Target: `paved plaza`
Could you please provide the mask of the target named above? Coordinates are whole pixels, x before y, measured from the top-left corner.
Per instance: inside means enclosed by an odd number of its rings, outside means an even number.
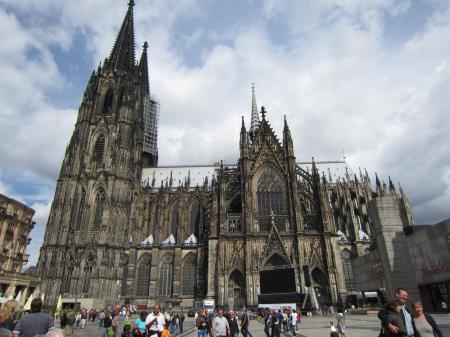
[[[375,314],[369,315],[347,315],[347,337],[374,337],[378,336],[379,330],[379,322]],[[329,337],[329,322],[335,320],[332,316],[325,317],[323,316],[314,316],[312,317],[303,317],[302,322],[299,326],[298,337]],[[88,323],[85,330],[75,329],[74,336],[95,337],[101,337],[104,329],[99,327],[98,324]],[[433,315],[445,336],[450,337],[450,316],[444,315]],[[185,322],[184,333],[177,337],[197,337],[196,329],[194,326],[194,318],[187,318]],[[253,319],[250,323],[249,329],[254,337],[265,337],[262,323]],[[285,337],[292,336],[291,334],[281,333]]]

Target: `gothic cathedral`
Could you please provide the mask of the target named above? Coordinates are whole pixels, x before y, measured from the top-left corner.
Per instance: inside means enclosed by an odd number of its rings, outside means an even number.
[[[214,300],[216,305],[238,309],[265,303],[302,303],[306,299],[312,306],[352,302],[356,296],[350,259],[367,253],[373,248],[371,203],[374,199],[388,195],[395,199],[401,211],[402,222],[406,225],[414,223],[409,203],[401,188],[398,192],[391,181],[387,185],[376,179],[374,192],[367,172],[350,173],[344,161],[298,163],[296,159],[290,129],[285,118],[281,142],[271,127],[264,106],[258,112],[254,89],[252,93],[251,124],[248,132],[243,119],[240,134],[239,161],[233,164],[162,167],[157,166],[155,101],[151,99],[147,61],[147,42],[137,63],[135,57],[133,10],[135,4],[131,1],[110,55],[91,75],[80,106],[74,132],[65,153],[38,263],[38,268],[47,304],[55,304],[60,294],[65,302],[80,302],[83,307],[101,307],[115,302],[148,305],[158,302],[164,307],[192,308],[200,305],[204,299]],[[149,130],[153,144],[148,151],[144,149]]]

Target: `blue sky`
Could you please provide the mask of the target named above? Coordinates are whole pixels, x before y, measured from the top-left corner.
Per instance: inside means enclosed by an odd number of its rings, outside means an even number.
[[[395,183],[400,182],[408,194],[418,223],[434,223],[448,217],[450,170],[449,124],[450,60],[450,10],[448,0],[323,0],[319,1],[245,0],[216,1],[208,0],[136,0],[135,13],[136,51],[139,56],[144,41],[148,40],[151,90],[161,102],[159,133],[160,164],[210,163],[220,160],[233,161],[237,158],[241,115],[250,122],[251,82],[255,82],[258,105],[266,106],[268,119],[280,136],[284,114],[291,128],[297,159],[308,160],[313,156],[318,160],[339,159],[344,151],[349,165],[356,171],[362,167],[386,180],[390,174]],[[127,7],[126,1],[0,0],[0,101],[0,192],[23,201],[35,209],[36,228],[32,231],[31,262],[36,263],[64,151],[72,132],[80,99],[91,72],[109,53]]]

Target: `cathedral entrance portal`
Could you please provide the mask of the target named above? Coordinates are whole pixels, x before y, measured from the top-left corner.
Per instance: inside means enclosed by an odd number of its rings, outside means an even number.
[[[230,275],[228,283],[229,286],[228,291],[228,295],[230,307],[236,310],[243,308],[245,304],[245,298],[246,294],[245,287],[245,281],[243,276],[241,272],[235,269]]]
[[[326,305],[331,303],[331,299],[328,279],[325,274],[322,270],[318,268],[314,268],[311,274],[312,278],[312,279],[315,283],[314,287],[315,291],[318,296],[319,305]]]
[[[284,258],[278,254],[273,254],[260,271],[260,278],[261,294],[282,293],[292,293],[296,291],[295,282],[295,274],[294,270],[289,262]]]

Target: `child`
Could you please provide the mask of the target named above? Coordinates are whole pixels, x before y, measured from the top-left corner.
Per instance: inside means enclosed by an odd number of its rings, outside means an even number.
[[[168,329],[169,325],[166,323],[165,325],[164,323],[164,328],[162,332],[161,337],[170,337],[170,333]]]
[[[330,322],[330,337],[337,337],[339,336],[336,328],[334,324],[334,322]]]

